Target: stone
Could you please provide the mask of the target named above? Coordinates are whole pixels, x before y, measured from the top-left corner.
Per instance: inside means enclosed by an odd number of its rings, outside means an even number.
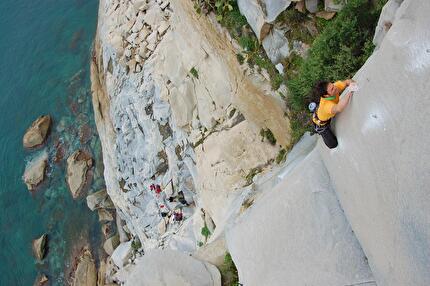
[[[143,256],[136,259],[135,265],[131,265],[118,273],[117,278],[127,286],[162,285],[189,286],[221,286],[221,277],[219,272],[215,266],[198,260],[184,253],[171,250],[151,250]]]
[[[72,282],[72,286],[97,286],[97,272],[95,263],[91,253],[88,249],[85,248],[80,256],[77,260],[77,264],[76,269],[73,276]]]
[[[245,16],[249,24],[260,42],[267,36],[271,29],[271,24],[267,23],[265,18],[265,14],[262,8],[257,0],[238,0],[237,3],[241,14]]]
[[[264,3],[266,15],[266,21],[270,23],[276,20],[276,19],[283,11],[289,7],[292,1],[290,0],[263,0],[262,2]]]
[[[40,261],[43,260],[46,254],[47,248],[48,238],[47,234],[43,234],[42,236],[34,240],[33,239],[32,246],[33,253],[36,259]]]
[[[326,20],[329,20],[333,18],[336,14],[336,12],[322,11],[318,11],[315,15],[320,18],[322,18]]]
[[[265,50],[267,55],[273,64],[277,64],[285,58],[289,56],[290,52],[288,39],[286,38],[281,30],[274,28],[266,37],[262,42],[264,50]]]
[[[91,211],[98,209],[104,208],[105,209],[115,209],[115,207],[113,203],[107,193],[106,189],[102,189],[102,190],[96,192],[88,195],[86,199],[87,203],[87,205]]]
[[[98,209],[98,211],[99,221],[102,222],[113,221],[114,219],[114,218],[111,212],[110,212],[105,209]]]
[[[73,198],[76,199],[80,194],[87,182],[87,174],[88,170],[92,167],[92,160],[91,156],[87,153],[81,150],[76,150],[67,160],[67,182],[71,193]]]
[[[318,11],[318,1],[320,0],[305,0],[305,6],[306,8],[310,13],[314,13]]]
[[[162,235],[166,232],[166,223],[164,219],[161,219],[157,227],[158,231],[159,234]]]
[[[282,63],[279,63],[275,65],[276,70],[282,75],[284,74],[284,65],[283,67]]]
[[[331,0],[324,0],[325,11],[334,12],[338,12],[343,8],[344,4],[345,1]]]
[[[166,9],[169,4],[170,4],[169,1],[164,1],[160,6],[160,7],[162,10]]]
[[[106,240],[103,245],[103,248],[108,255],[112,255],[112,254],[119,244],[119,237],[118,235],[114,235]]]
[[[430,154],[427,150],[430,134],[422,128],[430,122],[427,113],[430,108],[429,92],[430,88],[430,40],[430,1],[418,1],[404,0],[397,10],[392,26],[382,41],[377,52],[372,55],[354,77],[359,87],[346,111],[338,116],[333,127],[340,143],[335,152],[329,152],[320,144],[321,153],[340,202],[352,228],[369,260],[377,285],[430,285],[430,252],[429,244],[430,238],[430,202],[429,191]],[[414,95],[405,102],[405,90],[413,90]],[[406,115],[399,120],[397,114],[401,113]],[[377,90],[377,97],[372,93]],[[358,114],[366,114],[363,118]]]
[[[97,286],[103,286],[107,285],[106,282],[106,262],[103,260],[101,260],[100,263],[97,276]]]
[[[403,0],[389,0],[383,8],[381,12],[375,32],[374,36],[373,41],[376,47],[376,49],[378,49],[382,42],[389,29],[391,28],[392,24],[393,23],[398,9]]]
[[[162,36],[167,31],[170,26],[170,24],[166,21],[162,21],[159,26],[157,30],[159,35]]]
[[[40,286],[47,285],[48,280],[49,281],[48,277],[44,274],[39,274],[36,278],[35,282],[34,282],[33,286]]]
[[[306,0],[302,0],[298,2],[295,5],[295,9],[302,13],[305,13],[306,12],[305,1]]]
[[[132,254],[132,249],[131,245],[132,241],[127,241],[129,242],[122,243],[115,249],[111,256],[111,258],[114,264],[120,268],[124,267],[124,265],[128,263],[128,261]]]
[[[374,281],[373,276],[363,252],[340,206],[335,193],[330,183],[330,176],[325,168],[318,150],[312,149],[311,153],[301,157],[289,163],[295,167],[283,177],[281,181],[272,188],[267,189],[241,216],[236,218],[233,224],[228,226],[226,233],[226,242],[231,255],[237,268],[241,283],[248,286],[273,285],[354,285],[367,281]],[[268,261],[268,263],[254,263],[257,261]]]
[[[33,148],[42,145],[45,141],[51,126],[51,117],[48,115],[44,115],[37,118],[26,131],[23,138],[23,146],[26,148]]]
[[[33,190],[44,180],[45,174],[46,169],[48,165],[48,153],[45,151],[43,151],[29,162],[27,164],[23,175],[23,179],[28,189],[28,190],[32,191]]]

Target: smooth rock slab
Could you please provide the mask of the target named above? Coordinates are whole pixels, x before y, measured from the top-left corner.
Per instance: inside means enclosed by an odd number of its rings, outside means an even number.
[[[23,138],[23,146],[26,148],[33,148],[43,144],[46,138],[52,121],[50,116],[48,115],[44,115],[37,118],[27,130]]]
[[[119,272],[118,277],[120,281],[124,281],[126,286],[221,286],[221,278],[218,269],[210,264],[198,260],[184,253],[171,250],[152,250],[135,261],[135,265],[130,265]]]
[[[227,228],[226,235],[227,246],[237,267],[240,280],[245,286],[278,285],[354,285],[373,280],[366,258],[338,202],[330,183],[330,178],[318,152],[315,148],[309,155],[299,158],[294,168],[280,181],[278,185],[262,194],[246,212]]]
[[[67,160],[67,181],[69,188],[70,192],[72,193],[72,197],[75,199],[79,196],[82,190],[85,185],[88,170],[92,167],[92,159],[90,155],[83,151],[79,150],[73,153]]]
[[[48,163],[48,152],[44,151],[41,153],[27,164],[23,177],[23,179],[27,187],[30,191],[34,190],[44,179],[45,175],[45,171],[47,167]]]
[[[39,260],[43,260],[43,259],[45,256],[47,247],[47,243],[48,239],[47,234],[43,234],[42,236],[32,241],[32,248],[34,256]]]
[[[73,279],[72,286],[96,286],[97,282],[97,272],[94,260],[91,253],[88,249],[84,249],[81,255],[78,259],[76,268]]]

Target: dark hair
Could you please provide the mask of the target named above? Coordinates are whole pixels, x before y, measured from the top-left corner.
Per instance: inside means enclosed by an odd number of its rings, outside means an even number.
[[[318,103],[321,97],[322,97],[327,94],[327,89],[329,82],[327,81],[320,81],[316,83],[309,97],[309,102],[314,102]]]

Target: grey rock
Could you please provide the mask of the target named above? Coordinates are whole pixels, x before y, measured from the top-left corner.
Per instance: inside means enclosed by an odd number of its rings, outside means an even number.
[[[398,9],[392,26],[379,48],[354,77],[360,88],[354,95],[349,107],[336,118],[334,131],[340,143],[334,153],[322,148],[323,157],[338,195],[339,200],[360,243],[369,260],[376,282],[379,286],[394,285],[430,285],[430,249],[429,245],[430,237],[430,202],[429,191],[430,153],[428,149],[430,134],[427,129],[429,122],[428,111],[430,107],[429,93],[430,87],[430,51],[429,47],[430,31],[430,2],[405,0]],[[405,99],[408,90],[412,91],[413,96],[409,96]]]
[[[226,235],[227,246],[237,267],[241,283],[248,286],[271,285],[353,285],[366,281],[374,281],[365,256],[337,200],[336,195],[330,183],[330,178],[325,168],[318,151],[314,149],[308,156],[298,156],[297,160],[289,163],[294,166],[275,188],[267,190],[243,215],[238,218],[227,228]],[[263,260],[267,263],[255,263]],[[308,138],[311,143],[313,138]]]
[[[71,193],[73,198],[76,199],[80,194],[87,181],[87,174],[88,170],[92,167],[92,160],[91,156],[87,153],[80,150],[76,150],[67,160],[67,182]]]
[[[134,265],[119,273],[120,280],[125,279],[125,286],[163,285],[188,286],[221,286],[221,277],[216,267],[208,263],[202,262],[184,253],[171,250],[152,250],[136,260]]]
[[[32,248],[34,256],[39,260],[43,260],[43,259],[45,256],[47,248],[48,237],[47,234],[43,234],[42,236],[32,241]]]
[[[52,121],[50,116],[48,115],[44,115],[37,118],[27,130],[23,138],[23,144],[25,148],[31,148],[36,147],[44,143],[46,139],[46,137],[50,128],[51,122]]]
[[[273,64],[278,64],[280,61],[289,56],[290,52],[289,48],[288,39],[284,35],[282,31],[275,28],[265,37],[262,43],[267,55]]]
[[[99,221],[102,222],[113,221],[114,219],[113,214],[105,209],[98,209],[98,211]]]
[[[72,282],[72,286],[97,286],[97,271],[94,260],[91,253],[88,249],[84,249],[81,255],[78,259],[76,269],[73,276]]]
[[[94,211],[94,210],[102,208],[107,209],[113,209],[115,208],[112,201],[111,200],[107,193],[106,189],[104,189],[97,192],[91,194],[87,196],[86,201],[87,199],[87,204],[90,210]]]
[[[119,244],[119,237],[118,235],[114,235],[106,240],[103,245],[103,248],[108,255],[112,255],[112,254],[116,248]]]
[[[391,27],[394,21],[396,14],[397,11],[403,1],[404,0],[389,0],[383,8],[381,12],[375,32],[374,36],[373,41],[376,47],[376,49],[378,49],[382,42],[385,36]]]
[[[345,0],[324,0],[325,10],[326,11],[328,11],[333,12],[331,11],[337,12],[341,10],[343,8]]]
[[[314,13],[318,11],[318,0],[305,0],[305,6],[307,10],[311,13]]]
[[[32,191],[33,190],[44,180],[45,174],[46,169],[48,165],[48,153],[45,151],[43,151],[28,163],[25,169],[25,171],[23,175],[23,179],[28,189],[28,190]]]

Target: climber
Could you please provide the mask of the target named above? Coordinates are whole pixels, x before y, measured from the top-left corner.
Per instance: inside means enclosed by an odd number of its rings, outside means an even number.
[[[357,89],[355,84],[352,80],[348,79],[343,81],[337,81],[333,83],[326,81],[321,81],[316,84],[313,91],[313,95],[319,102],[319,106],[312,102],[309,106],[309,108],[313,113],[313,120],[315,131],[321,135],[326,145],[331,149],[337,147],[338,143],[336,137],[331,130],[330,125],[331,118],[332,118],[338,113],[342,112],[349,102],[353,92]],[[351,90],[344,96],[340,99],[340,95],[345,88],[351,85]]]
[[[160,185],[157,184],[155,187],[155,190],[156,194],[160,194],[162,191]]]
[[[175,210],[173,214],[174,218],[172,219],[176,222],[178,222],[182,221],[183,217],[183,214],[181,209],[177,210]]]

